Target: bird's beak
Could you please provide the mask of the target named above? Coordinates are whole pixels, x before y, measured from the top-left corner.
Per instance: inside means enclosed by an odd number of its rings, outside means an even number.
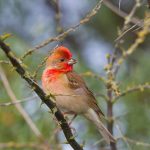
[[[78,62],[74,59],[72,58],[71,58],[68,62],[69,65],[73,65],[74,64]]]

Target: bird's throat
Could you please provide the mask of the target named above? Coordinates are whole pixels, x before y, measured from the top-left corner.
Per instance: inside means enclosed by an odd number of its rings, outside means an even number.
[[[64,74],[73,70],[73,66],[70,66],[64,69],[54,69],[56,68],[51,69],[47,68],[44,73],[43,75],[45,78],[49,78],[51,81],[54,80],[55,80],[60,76]]]

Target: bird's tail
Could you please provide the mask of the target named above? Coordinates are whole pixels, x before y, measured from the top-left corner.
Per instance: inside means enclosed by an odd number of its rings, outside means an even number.
[[[87,119],[93,122],[96,126],[98,130],[103,137],[106,141],[109,145],[110,143],[111,142],[115,142],[115,139],[114,138],[109,131],[108,131],[99,118],[99,117],[93,109],[89,109],[84,115]]]

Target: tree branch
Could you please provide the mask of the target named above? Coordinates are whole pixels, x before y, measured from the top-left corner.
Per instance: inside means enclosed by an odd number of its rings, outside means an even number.
[[[109,8],[111,10],[116,14],[121,17],[124,18],[129,15],[125,12],[119,9],[119,8],[112,4],[113,3],[109,1],[111,0],[104,0],[104,2],[103,2],[105,6]],[[143,20],[140,20],[140,19],[136,17],[132,17],[131,22],[131,23],[136,24],[138,25],[136,26],[142,27],[143,25]]]
[[[19,104],[17,103],[22,103],[30,101],[35,100],[36,97],[29,97],[25,98],[23,100],[19,100],[11,102],[0,103],[0,108],[1,106],[4,107],[14,105]]]
[[[56,105],[50,98],[50,96],[47,96],[34,80],[32,78],[30,74],[25,70],[21,61],[16,57],[8,46],[0,39],[0,46],[5,53],[7,57],[8,57],[15,69],[22,78],[27,81],[27,82],[40,98],[41,98],[42,102],[46,104],[55,116],[60,124],[61,127],[68,142],[72,147],[75,150],[83,150],[83,148],[78,144],[74,138],[74,137],[68,124],[64,117],[60,111],[56,106]]]
[[[114,98],[113,102],[117,102],[115,101],[122,97],[127,95],[128,94],[133,92],[140,91],[142,92],[146,89],[150,89],[150,84],[146,83],[148,84],[140,85],[138,85],[134,87],[130,88],[129,88],[123,92],[119,95]]]
[[[47,45],[52,42],[57,41],[59,41],[66,37],[70,32],[74,32],[79,26],[84,24],[90,21],[91,18],[96,15],[101,6],[101,5],[103,1],[104,0],[100,0],[94,8],[81,20],[80,21],[80,22],[72,27],[70,27],[70,28],[66,30],[62,33],[55,37],[50,38],[44,41],[40,44],[31,49],[30,49],[23,55],[21,59],[23,59],[27,56],[31,54],[36,50],[41,48]]]
[[[17,148],[22,149],[27,148],[31,148],[35,150],[46,150],[46,149],[45,145],[37,143],[20,143],[12,142],[9,142],[5,143],[0,143],[0,149],[9,149],[7,148],[12,149],[19,149]]]
[[[30,117],[26,112],[23,107],[22,107],[20,103],[16,103],[15,106],[19,112],[23,117],[27,123],[28,125],[36,136],[40,138],[42,138],[42,134],[41,133],[34,123]],[[18,100],[17,99],[14,93],[11,88],[9,83],[4,72],[3,68],[0,66],[0,76],[2,80],[2,82],[4,86],[4,88],[5,88],[8,95],[13,103],[14,103]]]

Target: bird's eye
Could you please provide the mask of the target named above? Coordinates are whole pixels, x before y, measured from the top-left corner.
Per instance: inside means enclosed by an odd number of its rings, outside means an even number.
[[[65,61],[65,58],[61,58],[60,61],[63,62]]]

